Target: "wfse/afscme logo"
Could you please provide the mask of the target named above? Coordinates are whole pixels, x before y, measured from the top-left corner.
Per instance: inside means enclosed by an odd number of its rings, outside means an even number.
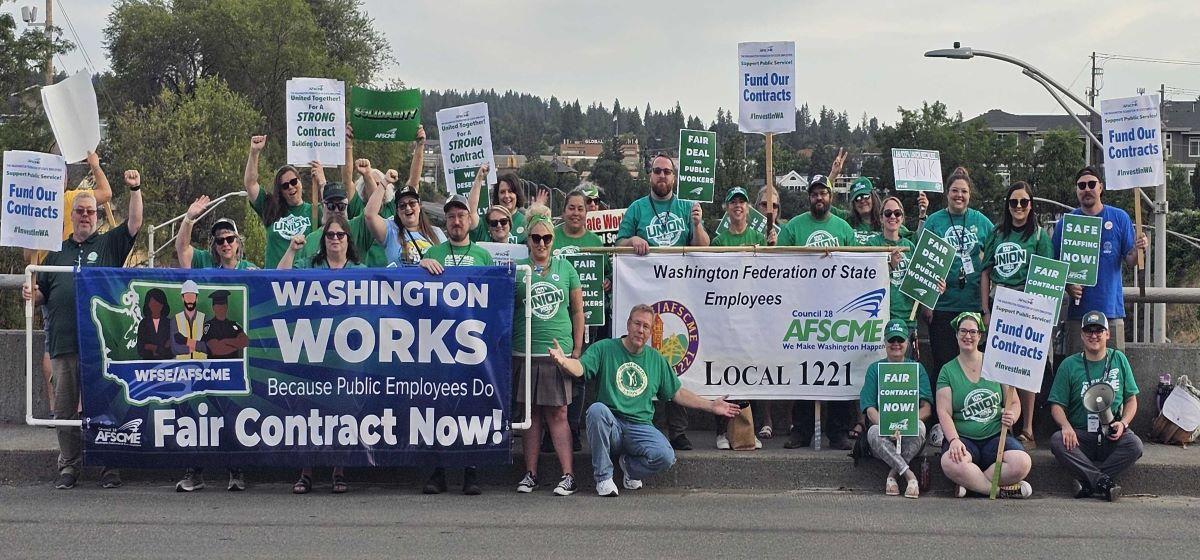
[[[886,289],[880,288],[863,293],[852,299],[834,312],[819,309],[809,310],[793,310],[793,317],[783,338],[783,342],[881,342],[885,320],[878,317],[886,294]],[[865,319],[853,318],[857,311],[867,315]]]
[[[133,446],[141,446],[141,434],[140,430],[143,420],[139,418],[127,422],[116,428],[109,428],[103,427],[97,428],[97,433],[93,443],[99,444]]]

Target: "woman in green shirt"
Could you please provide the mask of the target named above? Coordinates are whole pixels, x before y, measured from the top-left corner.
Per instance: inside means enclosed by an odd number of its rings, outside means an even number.
[[[847,220],[855,232],[857,245],[868,246],[872,238],[882,231],[882,205],[879,197],[874,191],[872,182],[866,177],[859,177],[850,185],[850,195],[851,207]]]
[[[936,400],[937,413],[944,436],[941,464],[943,471],[958,486],[957,497],[965,497],[968,490],[981,494],[989,494],[999,447],[1001,426],[1012,427],[1020,413],[1020,404],[1010,388],[981,377],[983,355],[978,346],[984,331],[979,313],[962,312],[949,323],[955,331],[959,354],[942,367],[937,381]],[[1000,484],[1000,497],[1023,498],[1032,494],[1032,488],[1024,479],[1031,467],[1030,457],[1015,438],[1006,435]]]
[[[525,403],[527,391],[532,407],[530,428],[523,439],[523,454],[527,471],[517,487],[519,493],[529,493],[537,488],[539,442],[544,425],[548,429],[563,475],[554,490],[555,495],[568,496],[578,490],[573,475],[572,443],[566,408],[572,403],[573,386],[572,377],[562,372],[550,357],[549,349],[555,345],[572,348],[570,357],[577,358],[582,354],[584,327],[583,295],[578,275],[569,260],[552,258],[551,251],[555,235],[549,208],[535,203],[529,210],[529,227],[526,241],[530,258],[517,261],[518,265],[529,265],[533,270],[530,302],[532,314],[529,320],[530,372],[525,373],[525,273],[518,272],[514,310],[512,367],[515,377],[516,402]]]
[[[303,187],[298,169],[290,165],[284,165],[275,172],[270,194],[258,184],[259,155],[265,146],[266,136],[252,136],[250,144],[249,154],[244,173],[244,187],[252,207],[263,223],[266,242],[264,268],[275,268],[294,235],[311,233],[316,227],[312,220],[313,210],[311,204],[303,201]],[[312,162],[313,174],[322,174],[319,162]]]
[[[491,190],[491,206],[503,206],[508,209],[511,217],[511,224],[510,235],[514,236],[519,242],[524,242],[526,234],[526,217],[524,209],[527,202],[524,191],[519,187],[521,181],[515,173],[506,173],[499,176],[496,184]],[[471,232],[471,241],[491,241],[486,222],[481,221]],[[544,202],[540,192],[537,202]]]

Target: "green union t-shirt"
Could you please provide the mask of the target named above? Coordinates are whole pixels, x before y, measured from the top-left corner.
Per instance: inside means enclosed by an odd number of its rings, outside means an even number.
[[[880,234],[866,241],[868,246],[906,247],[908,250],[900,253],[901,257],[898,266],[889,272],[889,307],[890,319],[897,319],[905,321],[910,329],[917,325],[915,320],[908,321],[913,308],[914,300],[899,290],[915,249],[914,243],[902,237],[895,241],[888,240]]]
[[[210,251],[206,250],[201,250],[192,246],[192,257],[190,263],[190,269],[202,269],[223,268],[215,263]],[[258,270],[257,266],[246,260],[240,259],[234,268],[237,270]]]
[[[444,266],[491,266],[493,262],[490,253],[473,242],[464,247],[457,247],[453,246],[447,241],[429,248],[424,254],[424,258],[432,259]]]
[[[649,195],[634,201],[627,209],[618,230],[617,240],[638,236],[645,240],[653,247],[686,246],[690,243],[693,234],[691,216],[693,202],[681,200],[674,196],[668,201],[653,200]]]
[[[581,282],[573,265],[565,259],[552,259],[542,274],[534,273],[531,289],[531,356],[548,356],[555,339],[566,354],[571,352],[574,344],[570,312],[571,290],[581,289]],[[517,269],[516,279],[512,345],[512,354],[523,356],[525,345],[525,271]],[[529,258],[517,260],[515,264],[534,266]]]
[[[763,234],[752,228],[747,227],[741,234],[735,234],[728,230],[724,231],[712,239],[711,246],[724,246],[731,247],[761,245],[766,245],[766,239]]]
[[[1004,236],[998,227],[988,237],[984,244],[982,263],[983,269],[990,269],[989,279],[994,283],[1018,289],[1024,288],[1028,273],[1028,265],[1032,255],[1037,255],[1053,259],[1053,250],[1050,236],[1039,228],[1026,239],[1022,239],[1023,235],[1020,231],[1013,231]]]
[[[993,224],[982,212],[969,208],[961,215],[953,215],[944,209],[935,212],[928,217],[924,227],[945,240],[956,248],[957,258],[953,259],[946,282],[947,288],[937,301],[936,310],[957,312],[966,311],[980,311],[980,278],[982,270],[982,255],[983,243],[989,236],[994,228]],[[960,271],[966,271],[964,288],[959,288],[958,280]]]
[[[857,245],[854,231],[845,220],[830,213],[822,220],[818,220],[809,212],[791,218],[786,225],[782,227],[777,239],[777,245],[784,246],[830,247],[843,246],[853,246]]]
[[[630,354],[624,346],[622,337],[598,341],[585,350],[580,359],[586,379],[597,379],[597,391],[596,400],[605,404],[620,418],[636,423],[652,425],[654,413],[653,397],[665,401],[673,399],[680,386],[680,382],[665,358],[653,347],[646,345],[636,354]]]
[[[510,239],[513,239],[515,243],[524,243],[527,235],[527,230],[524,212],[519,209],[512,216],[510,222]],[[477,225],[469,234],[471,240],[478,242],[490,242],[492,241],[486,220],[486,215],[481,216]]]
[[[306,201],[301,204],[288,208],[287,213],[272,224],[264,224],[266,241],[264,268],[271,269],[275,268],[290,244],[290,240],[294,235],[301,234],[307,235],[313,231],[315,227],[311,220],[312,210],[312,205]],[[260,218],[262,218],[268,194],[266,189],[260,187],[258,196],[252,203],[252,208]]]
[[[558,257],[577,254],[581,248],[603,247],[603,241],[594,232],[585,229],[582,235],[575,237],[569,237],[561,224],[554,229],[554,238],[552,248],[552,256]]]
[[[374,268],[382,268],[387,267],[388,263],[385,253],[384,247],[376,243],[373,235],[367,226],[363,215],[359,215],[349,220],[349,236],[354,245],[360,260],[365,267]],[[296,255],[296,260],[309,259],[318,252],[324,231],[324,227],[321,227],[307,235],[305,244]]]
[[[863,387],[860,393],[860,410],[865,411],[869,408],[879,408],[878,368],[880,363],[890,363],[885,359],[870,364],[866,370],[864,376]],[[918,386],[919,400],[928,402],[932,405],[934,403],[927,373],[922,364],[904,358],[900,363],[915,363],[918,367],[919,381]]]
[[[967,377],[956,357],[948,362],[941,368],[936,388],[950,387],[952,394],[952,417],[959,436],[976,440],[984,440],[997,435],[1000,431],[1001,410],[1003,402],[1000,383],[982,378],[976,383],[972,383]]]
[[[1139,391],[1130,365],[1124,353],[1114,349],[1107,349],[1107,360],[1095,361],[1086,360],[1082,353],[1073,354],[1062,361],[1056,373],[1047,401],[1062,406],[1067,413],[1067,417],[1071,425],[1077,428],[1086,430],[1088,413],[1083,406],[1083,393],[1095,382],[1106,382],[1114,388],[1115,397],[1111,409],[1115,418],[1120,419],[1122,405],[1130,396],[1137,395]]]

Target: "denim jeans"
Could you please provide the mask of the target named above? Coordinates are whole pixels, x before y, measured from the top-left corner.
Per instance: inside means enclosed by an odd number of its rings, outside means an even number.
[[[613,478],[613,463],[612,458],[614,454],[627,456],[628,477],[639,480],[670,468],[675,462],[675,454],[665,436],[653,425],[630,422],[616,417],[605,403],[595,402],[587,410],[586,426],[592,458],[594,477],[597,483]]]

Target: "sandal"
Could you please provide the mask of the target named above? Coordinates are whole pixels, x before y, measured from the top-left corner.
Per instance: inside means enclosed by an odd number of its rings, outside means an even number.
[[[294,484],[292,490],[293,494],[306,494],[311,491],[312,483],[310,476],[306,475],[301,475],[300,479]]]
[[[344,475],[334,474],[332,480],[332,493],[337,494],[345,493],[349,490]]]
[[[850,439],[858,439],[862,434],[865,429],[865,425],[861,422],[857,422],[851,429],[846,436]]]
[[[773,430],[772,426],[768,425],[763,425],[760,429],[757,434],[760,439],[771,439],[773,436]]]
[[[916,499],[918,498],[920,493],[918,480],[914,479],[908,481],[907,486],[903,494],[905,498]]]
[[[1026,450],[1032,450],[1037,448],[1037,444],[1033,435],[1027,432],[1023,432],[1017,436],[1017,439],[1022,445]]]
[[[896,496],[900,494],[898,483],[896,478],[890,476],[886,479],[885,488],[885,495],[890,496]]]

